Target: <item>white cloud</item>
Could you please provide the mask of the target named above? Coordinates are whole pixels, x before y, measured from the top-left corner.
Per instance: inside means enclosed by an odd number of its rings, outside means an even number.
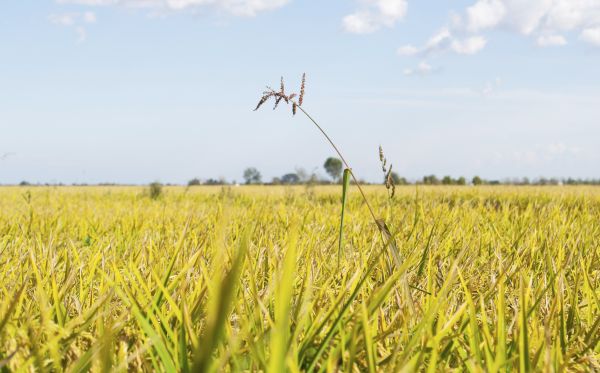
[[[168,7],[174,10],[182,10],[188,8],[197,6],[204,5],[211,2],[204,0],[166,0],[166,3]]]
[[[87,11],[83,13],[72,13],[56,14],[52,14],[48,16],[48,20],[52,23],[57,25],[74,29],[77,36],[77,43],[83,43],[87,38],[87,33],[86,28],[82,25],[96,23],[97,19],[95,13]]]
[[[473,36],[462,39],[456,38],[448,28],[443,28],[432,36],[425,44],[423,47],[419,48],[409,44],[399,48],[397,52],[399,55],[406,56],[414,56],[418,55],[423,56],[427,56],[436,53],[441,53],[449,51],[459,54],[472,55],[482,50],[487,45],[487,40],[481,36]]]
[[[410,68],[406,69],[403,71],[404,75],[410,76],[414,76],[416,75],[421,76],[425,76],[430,74],[436,71],[437,70],[427,63],[427,62],[424,61],[420,63],[414,68]]]
[[[227,0],[225,1],[216,1],[221,3],[221,7],[233,15],[251,17],[255,16],[261,12],[273,10],[282,7],[287,4],[290,0]]]
[[[547,14],[546,22],[548,26],[555,29],[568,31],[575,30],[594,25],[600,25],[600,3],[596,0],[554,0]]]
[[[419,53],[419,49],[412,45],[406,45],[401,47],[397,50],[397,52],[398,54],[404,56],[413,56]]]
[[[542,35],[537,38],[537,45],[542,47],[557,46],[563,46],[567,44],[567,41],[564,36],[560,35]]]
[[[384,23],[391,25],[398,20],[402,19],[407,13],[408,5],[406,0],[379,0],[375,3],[383,19]]]
[[[472,4],[464,9],[462,13],[450,12],[448,26],[444,28],[446,34],[438,34],[438,40],[431,39],[425,46],[419,49],[408,45],[399,49],[398,53],[402,55],[413,55],[426,54],[432,51],[449,49],[457,53],[468,54],[473,54],[485,47],[486,39],[482,32],[498,29],[515,33],[533,38],[539,47],[563,46],[568,44],[565,34],[569,32],[576,32],[580,34],[580,39],[594,46],[600,46],[600,0],[473,0]],[[463,35],[464,39],[459,41],[455,35]],[[444,46],[450,39],[450,47]]]
[[[500,25],[518,32],[524,35],[541,34],[557,34],[568,31],[579,30],[593,26],[600,26],[600,1],[596,0],[529,0],[525,1],[519,0],[479,0],[476,5],[485,3],[494,2],[501,4],[505,10],[505,16],[493,27]]]
[[[210,7],[227,12],[233,15],[251,17],[255,16],[260,12],[272,10],[279,8],[287,4],[291,0],[55,0],[61,4],[74,4],[90,6],[101,6],[116,5],[133,8],[143,8],[156,10],[173,11],[180,11],[197,9],[201,7]]]
[[[426,53],[428,53],[443,49],[448,45],[449,45],[452,39],[452,35],[448,28],[443,28],[429,39],[422,50]]]
[[[379,28],[376,23],[372,18],[371,14],[367,12],[359,12],[352,14],[348,15],[343,18],[343,26],[346,31],[351,33],[360,34],[365,34],[375,32]]]
[[[418,55],[425,56],[429,55],[435,52],[439,52],[447,49],[450,45],[453,39],[451,34],[448,28],[444,28],[439,31],[430,37],[423,47],[419,48],[412,45],[406,45],[399,48],[397,52],[401,55],[406,56],[414,56]]]
[[[451,48],[455,53],[462,54],[470,55],[474,54],[482,50],[486,45],[487,41],[484,37],[480,36],[473,36],[475,37],[470,37],[463,40],[456,39],[452,41]]]
[[[468,26],[467,27],[470,31],[477,32],[481,30],[497,26],[506,14],[506,6],[499,0],[481,0],[466,10],[468,22]]]
[[[597,28],[591,28],[583,30],[581,34],[581,39],[591,44],[596,46],[600,46],[600,27],[595,27]]]
[[[407,0],[364,0],[363,6],[357,11],[344,17],[342,21],[342,25],[345,31],[357,34],[363,34],[375,32],[383,27],[391,28],[399,21],[404,18],[407,12],[408,6]]]
[[[526,1],[512,0],[502,0],[505,4],[507,8],[507,15],[504,20],[505,26],[518,32],[524,35],[529,35],[531,34],[542,25],[543,19],[549,10],[555,0],[530,0]]]

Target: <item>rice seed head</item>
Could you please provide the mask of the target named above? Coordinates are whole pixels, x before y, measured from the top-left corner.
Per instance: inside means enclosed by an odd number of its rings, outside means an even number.
[[[380,144],[379,149],[379,156],[382,168],[382,170],[385,176],[387,174],[386,163],[387,165],[387,160],[385,157],[382,146]],[[387,179],[387,176],[386,177]]]
[[[389,192],[390,190],[390,198],[393,198],[395,194],[395,185],[394,180],[392,175],[392,171],[393,165],[391,164],[389,169],[386,175],[385,176],[385,185]]]
[[[278,95],[277,95],[273,109],[274,111],[277,108],[279,104],[283,97],[284,96]]]
[[[256,111],[269,99],[270,95],[268,94],[264,94],[259,101],[254,111]]]
[[[282,100],[287,104],[292,104],[292,112],[295,116],[298,108],[302,105],[305,89],[306,74],[303,74],[302,79],[300,94],[292,93],[288,95],[285,91],[285,85],[283,77],[281,77],[279,90],[275,90],[268,85],[265,90],[254,111],[258,110],[266,101],[273,97],[275,101],[273,109],[274,110],[278,107]],[[299,97],[298,102],[292,100],[297,97]]]
[[[305,91],[306,73],[303,73],[302,78],[300,90],[300,93],[298,102],[298,106],[300,106],[304,103],[303,102]]]
[[[281,78],[280,89],[279,95],[280,94],[284,101],[288,104],[289,104],[289,97],[285,92],[284,80],[282,76]]]

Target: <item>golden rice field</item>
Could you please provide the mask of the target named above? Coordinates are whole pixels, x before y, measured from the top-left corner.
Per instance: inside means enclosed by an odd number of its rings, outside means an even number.
[[[390,202],[384,187],[365,187],[375,212],[385,218],[400,252],[400,265],[393,261],[359,194],[352,188],[346,207],[342,256],[338,255],[341,186],[322,187],[167,187],[158,199],[149,199],[143,187],[0,187],[0,365],[3,371],[27,372],[40,371],[132,371],[201,372],[242,371],[289,372],[536,371],[600,371],[600,189],[591,187],[400,187]]]

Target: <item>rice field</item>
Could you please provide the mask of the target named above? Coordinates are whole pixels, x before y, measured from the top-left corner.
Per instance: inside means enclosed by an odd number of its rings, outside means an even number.
[[[399,252],[399,262],[393,258],[359,193],[351,186],[345,210],[341,251],[339,245],[341,186],[294,187],[246,186],[242,187],[169,187],[156,199],[149,198],[144,187],[1,187],[0,194],[0,364],[3,371],[26,372],[42,371],[97,372],[153,371],[180,372],[262,371],[266,372],[487,371],[600,371],[600,189],[592,187],[398,187],[392,200],[383,186],[368,186],[364,189],[375,212],[386,221]]]

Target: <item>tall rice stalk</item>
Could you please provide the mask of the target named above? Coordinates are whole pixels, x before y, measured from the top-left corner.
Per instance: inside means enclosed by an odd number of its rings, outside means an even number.
[[[306,74],[303,74],[300,89],[300,94],[292,93],[286,94],[283,76],[280,81],[280,89],[276,91],[272,88],[267,86],[254,110],[257,110],[270,99],[275,99],[274,109],[276,109],[282,101],[291,106],[293,116],[299,110],[309,119],[325,138],[334,150],[344,164],[345,168],[352,178],[364,201],[375,224],[379,230],[385,247],[389,248],[396,266],[400,266],[401,262],[398,248],[392,235],[384,219],[377,217],[366,195],[350,165],[338,147],[324,129],[302,106],[304,102],[306,79]],[[343,213],[342,211],[340,229],[343,229]],[[341,250],[341,244],[342,234],[340,231],[340,252]]]

